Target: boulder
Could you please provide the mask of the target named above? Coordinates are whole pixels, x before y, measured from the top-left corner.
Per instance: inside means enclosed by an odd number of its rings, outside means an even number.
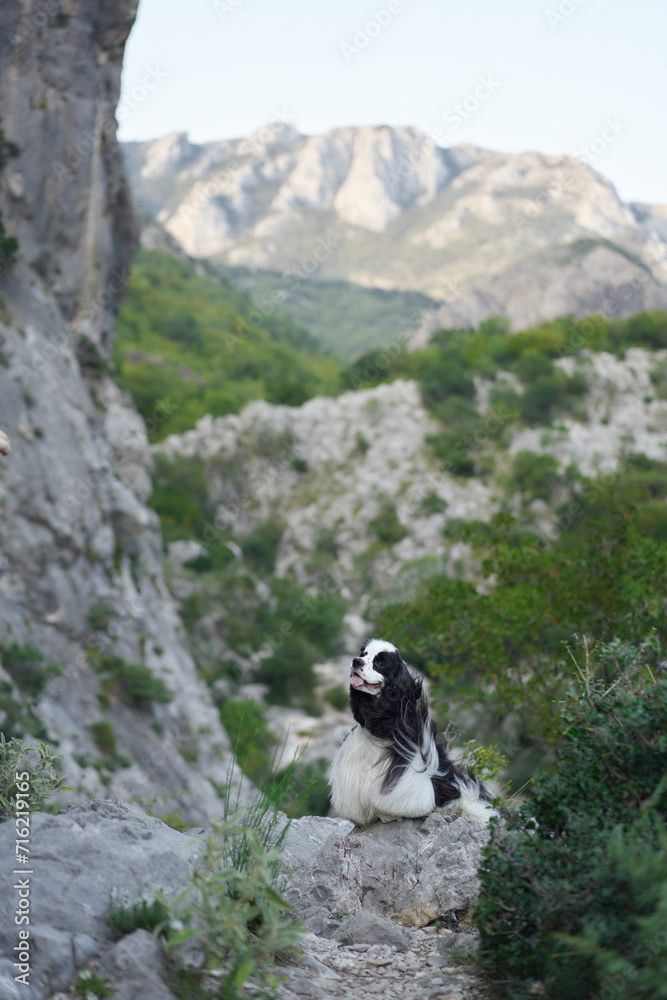
[[[347,918],[332,935],[334,939],[344,945],[363,944],[374,945],[372,944],[393,945],[397,951],[406,952],[410,949],[413,933],[386,918],[364,913],[358,913],[353,916]]]
[[[292,865],[285,894],[288,901],[300,912],[308,912],[313,928],[321,924],[323,934],[332,933],[321,908],[335,918],[338,914],[353,915],[362,912],[388,918],[407,927],[422,927],[450,910],[464,908],[477,894],[479,886],[477,875],[481,850],[488,840],[488,832],[474,827],[462,816],[454,819],[435,812],[423,820],[407,819],[342,833],[332,832],[314,854],[304,863]],[[290,832],[287,837],[287,856],[295,857],[290,844]]]
[[[59,989],[67,989],[79,970],[94,960],[101,960],[104,970],[124,985],[117,1000],[129,1000],[135,996],[160,1000],[170,995],[160,979],[162,966],[159,946],[146,931],[137,931],[114,944],[114,934],[105,921],[112,889],[126,894],[132,903],[143,893],[150,898],[159,888],[171,897],[185,886],[198,852],[197,839],[175,831],[156,818],[142,816],[123,803],[99,799],[84,805],[76,805],[55,816],[37,812],[30,815],[30,865],[16,865],[30,874],[13,874],[11,860],[15,854],[16,825],[11,821],[0,825],[0,855],[6,862],[0,874],[0,898],[17,905],[4,906],[0,915],[0,954],[11,957],[19,940],[13,913],[18,905],[18,879],[29,880],[30,984],[15,983],[12,958],[0,958],[0,996],[13,1000],[43,1000]]]

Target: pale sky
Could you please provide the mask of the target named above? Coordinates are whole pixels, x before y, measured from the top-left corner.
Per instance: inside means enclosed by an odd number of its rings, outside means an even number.
[[[121,139],[147,139],[182,130],[195,142],[246,135],[282,115],[302,132],[313,135],[335,126],[363,124],[416,125],[430,135],[441,128],[441,146],[469,142],[483,147],[515,152],[531,149],[551,154],[575,153],[588,145],[593,166],[612,180],[624,200],[667,203],[667,4],[662,0],[377,0],[140,0],[138,19],[127,46],[119,117]]]

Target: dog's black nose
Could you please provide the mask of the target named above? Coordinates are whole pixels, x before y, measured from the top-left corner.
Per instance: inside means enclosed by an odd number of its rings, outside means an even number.
[[[363,659],[359,657],[355,657],[352,661],[352,667],[356,668],[360,668],[364,666],[364,661]]]

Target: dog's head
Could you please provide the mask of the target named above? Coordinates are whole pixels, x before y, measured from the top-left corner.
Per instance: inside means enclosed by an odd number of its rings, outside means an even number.
[[[379,697],[384,693],[388,685],[402,684],[410,680],[410,674],[397,648],[390,643],[379,639],[370,639],[361,648],[360,655],[352,660],[350,679],[351,696]]]

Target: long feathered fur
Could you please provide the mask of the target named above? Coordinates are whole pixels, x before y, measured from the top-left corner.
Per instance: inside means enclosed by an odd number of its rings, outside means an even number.
[[[481,782],[450,760],[429,712],[428,702],[421,679],[412,675],[395,647],[380,640],[370,640],[352,662],[350,704],[357,725],[346,738],[336,755],[332,767],[332,803],[336,812],[363,826],[373,821],[426,815],[437,808],[464,815],[478,824],[485,824],[494,812],[490,806],[491,796]]]

